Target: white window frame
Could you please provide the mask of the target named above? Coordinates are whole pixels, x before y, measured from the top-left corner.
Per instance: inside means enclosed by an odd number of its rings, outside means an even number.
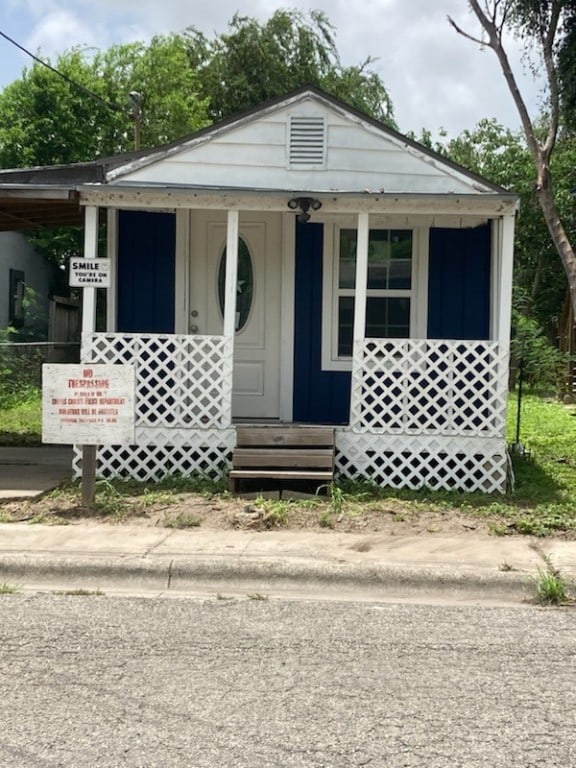
[[[339,249],[341,229],[357,229],[356,225],[325,224],[324,231],[323,278],[322,371],[350,371],[352,367],[352,356],[338,356],[338,301],[340,296],[355,296],[355,289],[339,289]],[[368,289],[367,297],[406,297],[410,299],[410,317],[409,338],[426,338],[427,316],[427,299],[429,239],[429,228],[392,225],[370,222],[370,229],[400,229],[412,231],[412,256],[411,289]]]

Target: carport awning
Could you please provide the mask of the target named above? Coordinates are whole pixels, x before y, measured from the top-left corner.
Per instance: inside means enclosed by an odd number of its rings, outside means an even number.
[[[35,231],[48,227],[58,227],[77,226],[83,223],[83,210],[79,204],[79,197],[76,191],[70,190],[49,190],[45,192],[39,189],[19,190],[13,190],[3,189],[0,185],[0,231]]]
[[[35,231],[48,227],[61,227],[83,225],[84,212],[79,203],[78,185],[101,182],[104,172],[102,165],[97,163],[84,163],[61,166],[0,170],[0,231]]]

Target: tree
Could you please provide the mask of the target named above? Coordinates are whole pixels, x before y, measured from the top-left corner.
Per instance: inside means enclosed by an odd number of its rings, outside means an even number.
[[[210,112],[212,119],[217,120],[242,112],[270,99],[281,96],[304,85],[315,85],[376,118],[394,126],[392,102],[380,77],[369,69],[372,59],[368,58],[358,65],[347,67],[342,66],[336,45],[333,27],[324,13],[312,10],[308,15],[296,10],[277,10],[265,24],[256,19],[236,14],[229,24],[229,32],[209,39],[194,27],[187,29],[190,61],[201,75],[202,95],[210,99]]]
[[[155,37],[148,45],[142,43],[114,46],[103,52],[91,53],[80,49],[73,49],[58,57],[55,67],[64,77],[38,63],[25,70],[21,78],[8,86],[0,95],[0,167],[16,167],[79,162],[134,149],[134,127],[129,102],[129,94],[136,91],[139,95],[143,115],[141,137],[143,146],[152,146],[166,142],[191,132],[208,124],[207,100],[199,96],[198,74],[189,65],[187,41],[181,35]]]
[[[538,202],[556,250],[561,260],[567,280],[573,309],[576,317],[576,257],[568,235],[559,213],[552,176],[552,157],[557,144],[560,124],[560,86],[558,53],[564,30],[563,25],[567,15],[573,9],[573,3],[565,0],[481,0],[468,0],[468,4],[482,27],[483,35],[478,37],[465,31],[449,17],[449,21],[458,33],[478,44],[492,49],[496,55],[519,114],[527,145],[535,170],[535,186]],[[526,49],[541,56],[547,87],[548,102],[544,125],[536,126],[530,116],[509,61],[504,42],[504,36],[507,31],[511,31],[524,41]]]
[[[436,148],[451,159],[504,187],[514,189],[520,196],[520,209],[516,225],[515,243],[514,306],[517,311],[532,318],[545,332],[549,340],[554,343],[558,334],[558,317],[566,292],[566,277],[541,212],[534,186],[534,165],[522,132],[506,128],[493,119],[484,119],[472,130],[465,130],[457,137]],[[570,170],[576,167],[576,141],[570,134],[559,137],[553,158],[552,170],[556,179],[555,194],[561,217],[574,228],[574,203],[571,193],[572,180]]]

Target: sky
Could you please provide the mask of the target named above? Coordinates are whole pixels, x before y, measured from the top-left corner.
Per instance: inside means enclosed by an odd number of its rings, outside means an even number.
[[[297,8],[306,12],[311,8],[324,11],[336,29],[336,44],[345,65],[359,64],[369,56],[376,59],[370,67],[380,75],[392,99],[398,127],[403,132],[413,131],[417,136],[425,128],[437,137],[441,128],[451,136],[473,129],[482,118],[492,118],[514,130],[520,127],[519,118],[493,52],[459,36],[448,23],[448,14],[468,32],[479,34],[478,25],[468,8],[465,0],[307,0],[119,0],[0,0],[0,30],[37,55],[54,60],[58,54],[76,45],[105,49],[114,44],[150,39],[154,34],[182,31],[192,25],[210,36],[224,32],[235,12],[265,21],[279,8]],[[19,77],[24,66],[30,66],[32,60],[0,36],[0,90]],[[525,70],[517,43],[509,40],[509,55],[519,79],[531,114],[536,116],[540,105],[539,84]]]

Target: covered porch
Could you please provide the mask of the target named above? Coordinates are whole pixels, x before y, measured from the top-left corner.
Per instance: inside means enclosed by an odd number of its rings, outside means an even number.
[[[317,196],[322,208],[305,224],[296,223],[287,195],[199,194],[130,190],[81,190],[85,213],[85,257],[90,259],[97,253],[97,223],[104,207],[108,222],[108,252],[113,264],[112,286],[108,294],[106,331],[95,331],[96,290],[84,289],[82,361],[94,363],[130,363],[136,367],[136,445],[99,448],[99,472],[103,477],[124,476],[150,480],[174,473],[186,475],[196,472],[214,477],[229,471],[238,423],[325,424],[325,411],[315,417],[302,404],[300,379],[310,366],[299,361],[298,281],[304,280],[298,260],[311,258],[309,250],[302,254],[302,228],[318,241],[322,291],[310,299],[320,317],[320,335],[325,337],[335,290],[334,275],[328,275],[336,231],[356,231],[350,360],[326,359],[330,339],[318,338],[315,349],[327,398],[349,386],[329,422],[335,425],[336,477],[368,480],[393,487],[456,488],[489,492],[505,490],[507,473],[506,424],[510,299],[515,201],[505,198],[484,200],[434,196]],[[169,202],[174,223],[174,327],[165,333],[119,329],[122,266],[118,264],[121,211],[166,213]],[[430,274],[431,242],[438,231],[471,232],[480,226],[489,229],[490,269],[487,326],[482,338],[426,338],[431,325],[433,279]],[[410,330],[420,331],[414,338],[368,336],[371,231],[412,231],[414,237],[412,274],[419,277],[411,289]],[[271,300],[278,319],[271,362],[248,359],[239,344],[246,327],[239,328],[238,275],[243,233],[261,222],[269,230],[267,238],[278,249],[265,264],[274,272],[255,282],[254,293],[275,281]],[[261,378],[250,379],[250,370],[272,365],[273,398],[275,411],[249,410],[235,390],[239,385],[262,386]],[[220,233],[218,257],[211,267],[205,259],[197,259],[215,227]],[[195,305],[195,272],[201,275],[206,302]],[[267,329],[264,300],[254,339]],[[76,452],[75,472],[81,472],[81,451]],[[203,233],[194,248],[193,227]],[[210,311],[220,318],[211,324],[205,319]],[[321,242],[313,228],[323,228]],[[253,270],[258,271],[258,258],[253,259]]]

